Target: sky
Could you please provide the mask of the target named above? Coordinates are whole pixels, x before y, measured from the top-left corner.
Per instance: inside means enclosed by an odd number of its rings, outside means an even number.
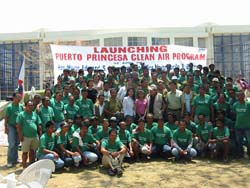
[[[0,19],[1,17],[0,28],[0,33],[31,32],[42,28],[51,31],[98,29],[112,29],[156,27],[191,27],[200,25],[209,22],[219,25],[250,25],[250,20],[249,1],[247,0],[190,0],[103,0],[2,0],[1,4]]]

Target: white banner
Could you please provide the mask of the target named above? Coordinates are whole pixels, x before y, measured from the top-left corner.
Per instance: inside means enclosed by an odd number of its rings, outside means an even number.
[[[143,63],[149,67],[149,69],[155,68],[159,66],[164,66],[171,63],[172,67],[187,68],[187,66],[191,61],[196,67],[199,63],[204,66],[206,65],[207,55],[207,49],[203,48],[190,47],[174,45],[145,46],[104,47],[91,47],[73,46],[51,45],[52,55],[53,55],[55,83],[56,83],[57,77],[62,73],[63,69],[73,69],[77,70],[81,69],[86,70],[90,66],[95,68],[93,69],[103,69],[105,72],[109,66],[129,66],[130,63]]]

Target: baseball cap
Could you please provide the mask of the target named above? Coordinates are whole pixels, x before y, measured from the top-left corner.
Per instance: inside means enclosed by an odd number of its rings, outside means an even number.
[[[155,84],[151,84],[153,85],[150,85],[149,89],[152,90],[157,90],[157,86]]]
[[[215,77],[215,78],[212,79],[213,82],[219,82],[219,79]]]
[[[113,116],[113,117],[110,118],[110,121],[117,121],[117,118]]]

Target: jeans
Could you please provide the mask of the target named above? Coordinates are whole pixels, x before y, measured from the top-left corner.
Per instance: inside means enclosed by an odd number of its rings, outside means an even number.
[[[84,151],[83,154],[88,160],[88,164],[91,164],[98,160],[98,158],[97,154],[96,154],[93,152],[88,151]]]
[[[17,129],[15,125],[8,125],[8,131],[9,129],[8,136],[8,151],[7,162],[12,164],[17,162],[18,158],[18,150],[19,140],[17,132]]]
[[[53,161],[54,161],[55,165],[55,168],[58,169],[65,167],[64,166],[64,162],[60,157],[57,159],[55,159],[54,155],[50,153],[48,154],[42,155],[39,159],[39,160],[42,159],[49,159]]]
[[[191,148],[187,150],[187,156],[190,157],[195,157],[197,155],[197,151],[193,148]],[[172,151],[172,155],[176,157],[177,158],[181,157],[180,156],[179,150],[177,148],[173,148]]]
[[[236,140],[238,152],[237,152],[240,157],[244,157],[243,142],[244,135],[246,137],[247,141],[247,150],[249,155],[250,149],[250,128],[246,128],[244,129],[235,129]]]
[[[166,144],[164,145],[160,145],[154,144],[152,148],[152,151],[153,157],[158,157],[160,153],[161,154],[162,152],[162,154],[167,155],[171,154],[171,148],[170,146]]]

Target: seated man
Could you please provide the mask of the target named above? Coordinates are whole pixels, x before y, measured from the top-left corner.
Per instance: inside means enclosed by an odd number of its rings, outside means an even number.
[[[139,119],[138,122],[138,126],[135,131],[132,135],[132,146],[136,160],[139,160],[139,153],[141,153],[147,156],[148,160],[149,159],[151,154],[152,154],[152,146],[153,136],[151,132],[143,126],[145,126],[144,120],[143,119]]]
[[[117,130],[115,129],[111,129],[109,132],[109,138],[104,140],[102,143],[101,148],[101,153],[103,154],[102,163],[104,167],[109,167],[109,174],[112,175],[117,175],[115,174],[121,175],[122,173],[121,165],[124,158],[126,152],[126,148],[125,147],[120,140],[120,139],[117,138]]]
[[[173,145],[172,135],[172,131],[166,126],[164,126],[164,121],[163,117],[160,117],[158,120],[158,125],[153,127],[151,130],[151,134],[152,133],[154,138],[153,145],[153,155],[157,157],[158,156],[165,157],[170,155],[171,153],[171,149]]]
[[[186,129],[186,123],[184,120],[180,120],[179,123],[179,128],[173,133],[174,147],[172,150],[172,155],[177,159],[181,158],[179,157],[183,157],[186,159],[190,160],[197,155],[196,149],[192,148],[193,141],[192,140],[192,133],[190,130]]]
[[[54,123],[52,121],[48,121],[46,124],[46,131],[40,138],[39,148],[38,149],[37,156],[39,160],[42,159],[50,159],[54,161],[56,170],[64,167],[64,161],[60,158],[58,153],[53,149],[55,149],[55,145],[56,137],[55,132],[54,134],[55,127]]]
[[[223,158],[224,162],[228,162],[229,143],[229,135],[230,137],[229,128],[225,126],[224,125],[224,120],[220,119],[217,119],[216,122],[216,126],[213,130],[212,137],[213,138],[209,140],[209,145],[208,145],[211,152],[211,156],[212,158],[215,157],[223,156]]]
[[[98,155],[92,151],[97,151],[96,148],[98,148],[99,144],[99,143],[92,135],[88,133],[88,129],[86,125],[82,125],[80,129],[80,132],[75,131],[73,134],[73,140],[72,147],[72,151],[80,153],[83,160],[83,165],[86,165],[91,164],[97,161],[98,159]]]
[[[60,157],[61,157],[65,164],[65,166],[70,166],[74,164],[77,168],[79,166],[80,162],[82,159],[80,153],[76,152],[72,152],[71,150],[70,141],[69,129],[70,127],[68,123],[63,122],[60,126],[61,128],[60,132],[58,134],[56,142],[56,151],[58,151]]]

